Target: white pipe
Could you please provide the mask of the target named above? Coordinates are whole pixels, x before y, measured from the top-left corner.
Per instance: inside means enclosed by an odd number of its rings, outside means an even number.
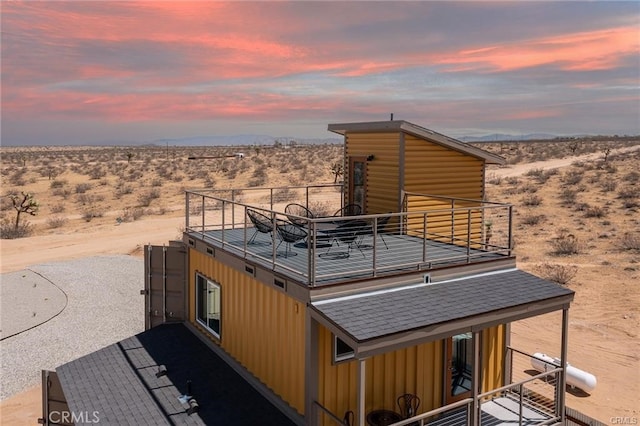
[[[586,392],[590,392],[594,390],[597,384],[596,377],[592,374],[574,367],[567,363],[566,368],[566,380],[568,385],[578,388]],[[533,368],[540,372],[544,372],[553,370],[561,365],[561,360],[558,358],[554,358],[542,353],[534,353],[531,359],[531,364]]]

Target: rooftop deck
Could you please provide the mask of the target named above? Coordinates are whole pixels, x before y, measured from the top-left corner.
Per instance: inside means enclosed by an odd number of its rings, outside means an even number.
[[[503,259],[511,255],[511,206],[474,200],[466,200],[419,194],[406,194],[402,212],[348,216],[332,216],[341,206],[342,194],[340,185],[233,190],[227,191],[186,191],[186,231],[190,238],[199,239],[212,246],[246,259],[311,287],[414,271],[429,271],[438,267],[461,265]],[[315,217],[303,217],[285,211],[288,204],[299,204],[313,211]],[[260,214],[266,224],[265,229],[259,230],[246,213],[252,210]],[[295,230],[301,236],[283,242],[283,227]]]

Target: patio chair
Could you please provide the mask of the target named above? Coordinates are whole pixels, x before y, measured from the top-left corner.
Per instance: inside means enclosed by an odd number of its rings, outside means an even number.
[[[350,411],[346,411],[344,416],[343,418],[343,422],[342,422],[344,426],[354,426],[354,424],[355,416],[353,411],[349,410]]]
[[[359,246],[359,242],[363,235],[363,233],[369,226],[365,221],[359,220],[353,220],[348,222],[340,223],[335,230],[331,232],[332,242],[341,242],[347,245],[347,252],[335,252],[331,253],[331,249],[333,248],[333,243],[326,252],[320,255],[322,257],[338,256],[340,253],[344,257],[348,257],[355,246],[365,258],[365,254]]]
[[[350,216],[357,216],[362,214],[362,208],[360,205],[356,204],[349,204],[334,212],[333,216],[337,217]]]
[[[286,245],[284,255],[285,259],[290,256],[296,256],[297,253],[291,251],[291,245],[306,238],[308,234],[305,230],[298,226],[290,222],[278,219],[276,222],[276,226],[277,232],[281,240],[276,249],[283,243],[284,241]]]
[[[392,219],[391,218],[390,214],[389,216],[380,217],[377,219],[376,226],[376,235],[380,236],[384,244],[386,249],[388,249],[388,246],[384,238],[384,233],[387,233],[386,228],[390,219]]]
[[[302,218],[313,218],[316,216],[309,209],[302,205],[297,203],[291,203],[286,206],[284,210],[285,214],[290,222],[297,226],[306,227],[308,222]]]
[[[251,209],[246,210],[247,215],[253,224],[256,230],[252,236],[247,242],[247,244],[257,244],[255,240],[258,234],[261,233],[272,235],[273,229],[273,223],[271,219],[263,214],[255,210]]]
[[[400,395],[397,400],[398,408],[399,406],[401,416],[405,419],[415,416],[420,405],[420,400],[418,396],[412,394],[406,393],[407,394]]]

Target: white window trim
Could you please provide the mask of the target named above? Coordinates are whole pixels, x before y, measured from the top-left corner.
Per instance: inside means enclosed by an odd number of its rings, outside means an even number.
[[[206,329],[207,331],[215,337],[220,340],[221,339],[222,325],[222,314],[221,285],[214,281],[209,279],[201,274],[196,273],[196,316],[196,322]],[[210,285],[217,288],[217,289],[220,294],[220,316],[219,320],[220,326],[220,332],[217,332],[211,328],[209,326],[207,323],[199,318],[199,304],[200,292],[198,288],[198,279],[204,280],[206,284],[208,289]]]

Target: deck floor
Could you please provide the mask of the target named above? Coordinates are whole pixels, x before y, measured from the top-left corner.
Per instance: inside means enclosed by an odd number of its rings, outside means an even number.
[[[516,396],[506,395],[484,402],[481,406],[481,415],[480,424],[483,426],[496,426],[519,425],[519,402]],[[466,408],[462,408],[443,414],[437,418],[425,423],[431,426],[442,426],[467,425],[467,412]],[[522,425],[527,425],[532,426],[548,421],[553,418],[549,413],[545,413],[529,405],[525,399],[522,409]]]
[[[506,254],[431,240],[427,240],[425,245],[422,238],[405,235],[386,234],[377,236],[375,242],[372,235],[364,236],[349,250],[345,243],[338,241],[318,241],[315,251],[303,242],[288,245],[279,239],[267,234],[258,233],[253,244],[246,244],[254,234],[254,228],[242,228],[221,231],[207,231],[203,233],[191,233],[193,237],[201,239],[214,247],[218,247],[269,268],[297,281],[314,285],[331,284],[356,279],[387,275],[405,271],[428,270],[436,266],[459,265],[489,260],[505,259]]]

